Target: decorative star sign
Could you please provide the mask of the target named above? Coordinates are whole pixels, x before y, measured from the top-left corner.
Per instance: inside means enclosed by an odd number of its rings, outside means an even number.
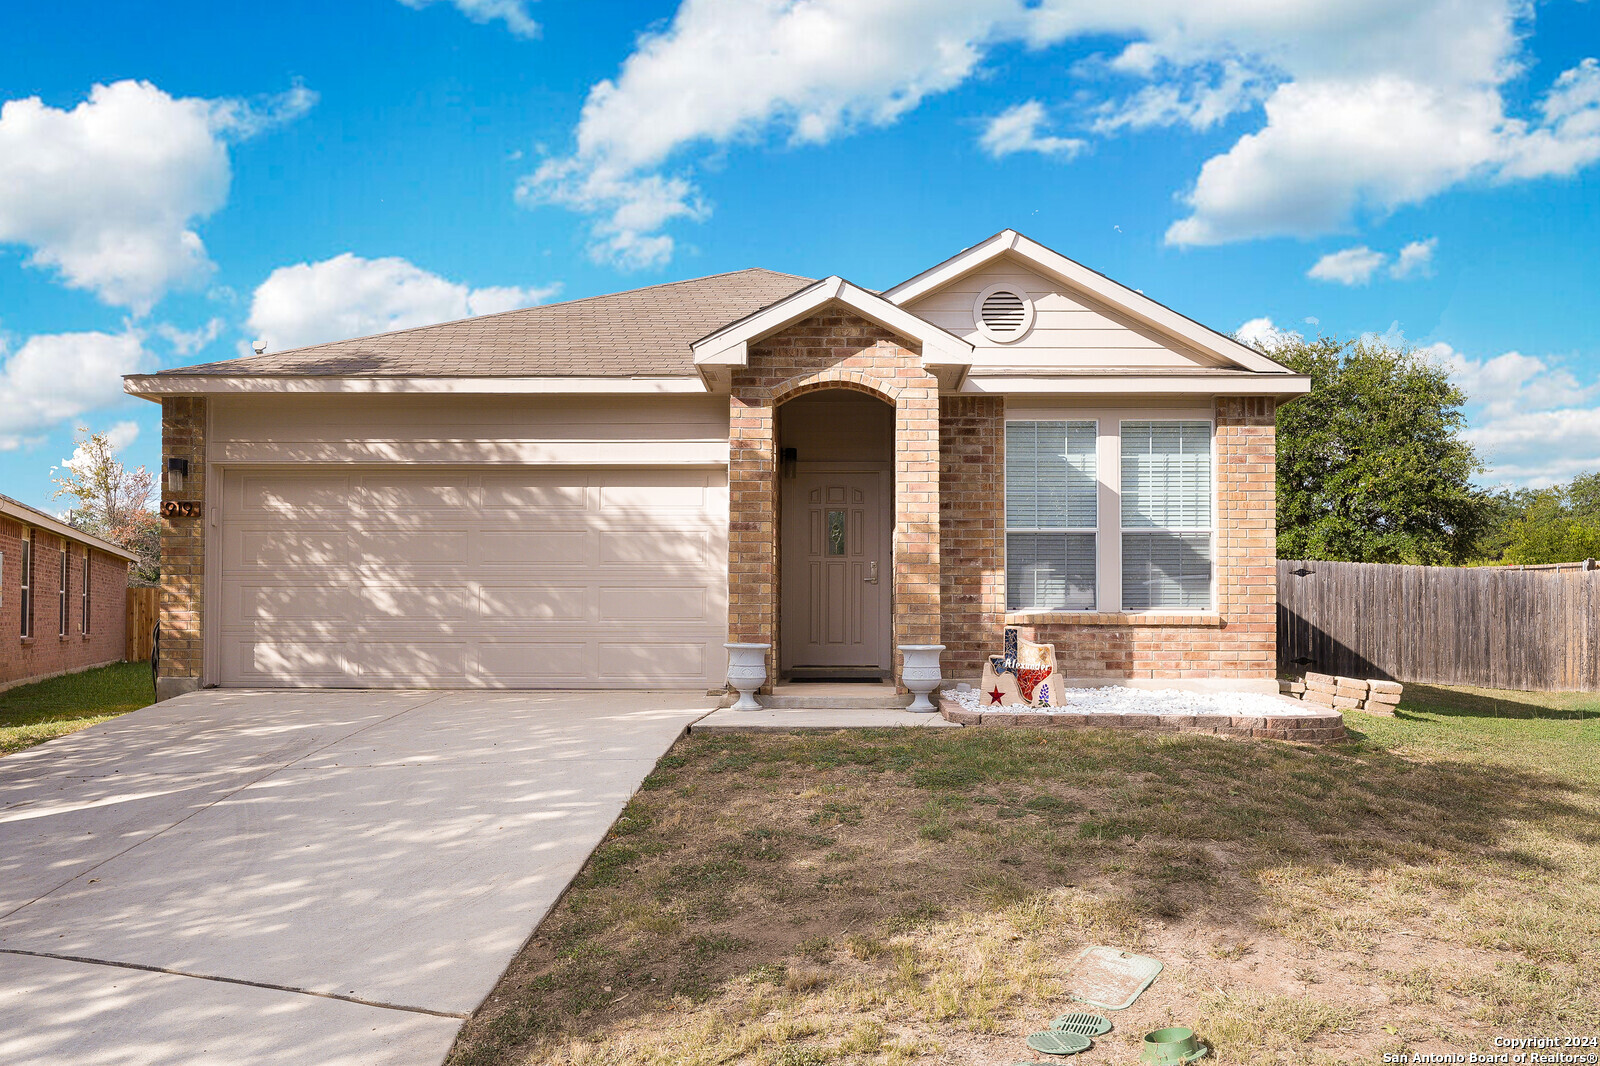
[[[997,687],[996,687],[986,694],[989,695],[993,705],[999,705],[1002,701],[1004,693]]]

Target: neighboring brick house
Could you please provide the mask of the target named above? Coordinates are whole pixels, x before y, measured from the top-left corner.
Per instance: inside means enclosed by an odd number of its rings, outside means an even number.
[[[77,530],[40,511],[5,496],[0,496],[0,627],[0,688],[123,660],[125,644],[127,568],[135,556],[120,547]]]
[[[164,404],[164,467],[181,475],[164,537],[162,696],[209,684],[258,686],[719,687],[725,641],[768,643],[773,677],[896,677],[898,645],[943,643],[945,676],[974,679],[1008,623],[1057,646],[1064,674],[1084,682],[1157,680],[1270,689],[1274,672],[1274,433],[1276,405],[1309,390],[1308,379],[1008,229],[881,294],[845,282],[752,270],[127,379],[127,391]]]

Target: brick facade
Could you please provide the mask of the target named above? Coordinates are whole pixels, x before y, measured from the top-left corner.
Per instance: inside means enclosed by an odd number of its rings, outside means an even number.
[[[0,689],[28,680],[67,673],[122,660],[125,648],[127,561],[42,529],[35,529],[9,517],[0,517],[0,551],[5,555],[0,584]],[[22,539],[31,531],[34,539],[32,637],[21,637]],[[61,636],[59,606],[60,551],[64,544],[68,550],[67,633]],[[85,550],[90,553],[90,634],[82,633],[82,567]]]
[[[1215,401],[1216,557],[1217,612],[1199,614],[1084,614],[1081,619],[1020,626],[1025,638],[1055,644],[1062,673],[1072,679],[1272,679],[1276,672],[1275,467],[1275,400],[1268,398],[1219,398]],[[948,396],[942,401],[941,456],[944,479],[942,508],[945,676],[972,680],[981,670],[983,656],[999,650],[1000,630],[1005,623],[1004,513],[994,500],[1004,472],[1004,408],[1000,400]]]
[[[894,406],[893,644],[938,644],[940,635],[940,565],[938,392],[936,379],[922,368],[920,354],[887,330],[847,312],[825,310],[751,346],[747,366],[734,372],[730,398],[730,452],[729,629],[731,641],[773,644],[768,663],[769,677],[776,678],[779,631],[779,531],[775,410],[783,401],[824,388],[849,388],[872,394]],[[899,676],[899,650],[895,651],[895,676]]]
[[[205,549],[205,519],[197,518],[164,518],[161,537],[162,569],[159,609],[161,631],[157,691],[161,700],[199,688],[203,670],[202,616],[204,605]],[[163,454],[160,470],[163,502],[177,500],[205,503],[207,401],[202,397],[168,397],[163,399]],[[189,466],[183,490],[175,494],[166,487],[167,459],[174,457],[187,459]]]

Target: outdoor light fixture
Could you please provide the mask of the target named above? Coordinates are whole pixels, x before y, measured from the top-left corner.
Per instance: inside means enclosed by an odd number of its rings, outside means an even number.
[[[168,491],[175,493],[183,491],[185,480],[188,470],[188,460],[180,457],[169,457],[167,465],[167,474],[166,483]]]
[[[798,452],[796,448],[784,448],[781,452],[781,458],[782,476],[786,479],[793,479],[797,474]]]

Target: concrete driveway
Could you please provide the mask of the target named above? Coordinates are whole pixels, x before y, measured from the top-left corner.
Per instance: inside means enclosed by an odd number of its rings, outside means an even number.
[[[464,1019],[485,997],[662,754],[713,702],[699,693],[278,692],[210,690],[180,697],[0,760],[0,1062],[8,1064],[332,1064],[368,1066],[439,1063]]]

